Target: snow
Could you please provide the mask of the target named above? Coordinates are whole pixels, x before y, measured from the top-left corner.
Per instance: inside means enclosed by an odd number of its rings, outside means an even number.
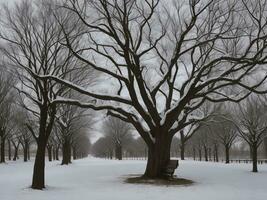
[[[193,180],[195,184],[191,186],[168,186],[137,185],[124,183],[125,175],[143,173],[145,166],[145,161],[137,160],[126,160],[120,161],[89,158],[80,160],[74,161],[74,163],[68,166],[61,166],[59,162],[47,163],[46,170],[46,182],[48,185],[47,189],[43,191],[36,191],[28,188],[30,184],[31,180],[33,162],[26,163],[18,162],[10,162],[7,164],[0,164],[0,194],[1,200],[31,200],[35,199],[42,200],[81,200],[85,199],[100,200],[112,199],[121,200],[163,200],[161,199],[175,200],[179,199],[186,200],[243,200],[267,200],[267,165],[259,165],[259,173],[254,173],[250,172],[252,166],[249,164],[234,164],[226,165],[222,163],[213,163],[186,161],[181,162],[176,174],[181,177]]]

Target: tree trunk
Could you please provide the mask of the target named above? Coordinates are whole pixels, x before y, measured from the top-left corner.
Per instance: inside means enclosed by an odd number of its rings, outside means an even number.
[[[33,189],[37,189],[42,190],[44,187],[45,189],[45,155],[46,143],[44,139],[39,138],[39,142],[37,147],[37,151],[35,159],[33,175],[32,186]]]
[[[8,159],[10,162],[12,158],[10,157],[12,157],[11,148],[11,143],[9,139],[8,142]]]
[[[215,162],[219,162],[218,151],[218,146],[219,145],[215,144],[214,149],[215,158]]]
[[[48,161],[51,162],[52,160],[52,146],[48,145],[47,148],[48,157]]]
[[[23,152],[24,162],[27,162],[28,158],[28,142],[26,141],[24,145],[24,146]]]
[[[208,148],[209,161],[212,161],[212,152],[211,148]]]
[[[77,158],[77,154],[76,147],[74,146],[72,147],[73,153],[73,160],[76,160]]]
[[[122,160],[122,146],[120,144],[116,144],[115,151],[116,156],[115,154],[116,159],[121,160]]]
[[[257,163],[257,144],[253,144],[251,147],[252,156],[253,166],[252,172],[258,172]]]
[[[180,148],[180,154],[181,160],[185,160],[185,142],[184,133],[182,129],[180,132],[180,139],[181,143]]]
[[[37,139],[37,151],[35,159],[33,174],[32,184],[31,188],[36,189],[42,190],[45,186],[45,152],[48,141],[49,136],[51,133],[53,125],[56,112],[56,107],[52,107],[51,110],[49,122],[47,125],[48,113],[48,109],[47,105],[40,108],[40,110],[39,135]]]
[[[265,137],[264,140],[264,147],[265,157],[267,160],[267,137]]]
[[[56,150],[56,160],[59,160],[59,147],[57,147]]]
[[[198,149],[199,159],[201,162],[202,160],[202,152],[200,148]]]
[[[181,141],[180,150],[180,154],[181,160],[185,160],[185,143]]]
[[[28,152],[27,159],[30,160],[30,144],[28,144],[28,147],[27,154]]]
[[[63,153],[62,157],[63,156],[61,165],[67,165],[71,163],[71,148],[69,140],[65,140],[63,144],[62,155]]]
[[[172,137],[165,133],[161,134],[159,132],[155,134],[155,143],[152,145],[148,146],[148,157],[146,169],[144,176],[150,178],[164,178],[163,169],[168,163],[170,159],[170,152]]]
[[[1,153],[0,163],[5,163],[5,139],[6,141],[5,137],[1,137],[1,151],[0,149]]]
[[[52,149],[52,156],[53,160],[56,160],[56,151],[54,147]]]
[[[208,161],[208,150],[206,146],[204,146],[204,153],[205,161]]]
[[[193,159],[196,160],[196,150],[194,146],[193,149]]]
[[[226,164],[230,163],[230,155],[229,157],[230,154],[229,153],[230,149],[228,145],[226,145],[225,148],[225,162]]]
[[[18,152],[19,144],[16,146],[14,143],[14,152],[13,161],[16,161],[18,157]]]

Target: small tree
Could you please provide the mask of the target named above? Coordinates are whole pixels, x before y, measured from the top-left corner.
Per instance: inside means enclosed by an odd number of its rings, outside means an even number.
[[[234,142],[238,134],[237,128],[236,127],[231,121],[227,120],[223,117],[212,118],[215,120],[210,124],[211,130],[212,132],[219,142],[224,147],[225,151],[225,162],[227,165],[230,161],[230,149]],[[230,117],[229,115],[228,113],[228,117]],[[227,117],[227,115],[224,116]]]
[[[260,99],[260,96],[256,96],[254,95],[239,104],[238,105],[236,110],[238,114],[234,115],[235,119],[235,123],[238,130],[239,136],[246,141],[250,148],[253,164],[252,172],[258,172],[257,163],[258,149],[264,140],[264,139],[267,135],[267,115],[264,102]]]
[[[116,159],[121,160],[122,160],[123,148],[125,146],[126,146],[128,141],[131,141],[132,135],[131,136],[132,127],[127,123],[117,118],[111,117],[109,117],[104,123],[103,128],[103,132],[106,138],[110,138],[110,139],[114,145]]]

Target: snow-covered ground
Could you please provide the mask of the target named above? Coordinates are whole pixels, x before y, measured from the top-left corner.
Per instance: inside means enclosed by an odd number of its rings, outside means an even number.
[[[145,161],[128,160],[118,161],[112,161],[93,158],[86,158],[88,159],[79,160],[68,166],[61,166],[59,162],[47,163],[46,170],[46,182],[48,186],[45,191],[36,191],[29,189],[31,179],[33,162],[26,163],[18,162],[11,162],[7,164],[0,164],[0,199],[3,200],[100,200],[182,200],[267,200],[267,165],[263,165],[259,166],[259,173],[256,174],[251,172],[251,165],[245,164],[234,164],[226,165],[222,163],[211,163],[187,161],[181,162],[176,174],[180,177],[190,179],[196,182],[193,186],[168,186],[137,185],[124,183],[125,175],[143,173],[145,166]]]

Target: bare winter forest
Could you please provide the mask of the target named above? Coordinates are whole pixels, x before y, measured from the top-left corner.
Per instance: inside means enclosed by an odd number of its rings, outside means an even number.
[[[113,195],[115,199],[164,199],[219,199],[251,199],[262,200],[267,199],[266,187],[267,183],[267,0],[83,0],[2,0],[0,24],[0,199],[6,200],[19,199],[106,199]],[[44,189],[44,193],[37,192]]]

